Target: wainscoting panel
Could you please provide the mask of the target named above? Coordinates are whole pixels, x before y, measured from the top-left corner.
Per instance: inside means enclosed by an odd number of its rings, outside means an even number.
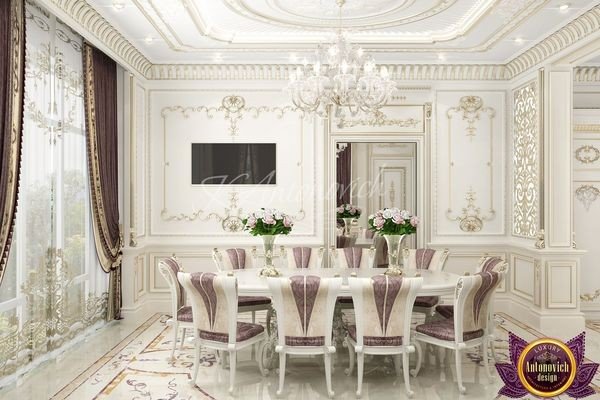
[[[600,237],[600,110],[595,109],[587,110],[574,110],[573,155],[573,198],[575,241],[577,248],[585,250],[586,254],[582,255],[580,268],[581,278],[581,293],[580,298],[583,309],[596,313],[600,313],[600,270],[597,265],[600,258],[600,246],[598,246],[598,237]]]
[[[216,272],[217,270],[209,252],[195,253],[179,253],[175,254],[181,265],[184,272]],[[168,292],[168,286],[158,269],[158,265],[161,260],[173,256],[173,253],[149,253],[150,281],[150,286],[149,291],[155,293]]]
[[[134,283],[133,294],[134,302],[138,302],[139,299],[146,294],[146,258],[145,254],[140,254],[135,257],[134,262]]]
[[[535,287],[536,276],[535,271],[535,261],[533,258],[516,254],[511,254],[512,290],[513,294],[531,302],[534,302],[536,292]]]
[[[454,91],[438,91],[436,98],[436,133],[433,176],[435,180],[433,185],[435,218],[434,235],[441,236],[505,235],[505,151],[505,91],[474,92]]]
[[[548,309],[557,308],[577,308],[578,299],[576,297],[578,280],[577,269],[577,263],[570,261],[548,261],[546,265],[547,283],[546,287],[547,305]]]

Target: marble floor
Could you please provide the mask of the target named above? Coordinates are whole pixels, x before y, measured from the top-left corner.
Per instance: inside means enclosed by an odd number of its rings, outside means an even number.
[[[250,350],[239,354],[235,394],[229,395],[227,391],[229,371],[220,366],[212,352],[203,352],[199,377],[195,386],[188,384],[193,362],[192,346],[188,345],[181,351],[176,351],[176,360],[169,360],[171,341],[171,328],[166,325],[167,316],[157,314],[132,317],[108,326],[56,359],[40,366],[22,378],[15,384],[0,390],[0,399],[145,399],[149,400],[168,399],[276,399],[277,373],[273,370],[266,378],[260,375]],[[455,383],[454,357],[449,352],[443,361],[437,349],[430,349],[419,376],[410,380],[416,399],[500,399],[497,393],[502,384],[496,373],[492,382],[486,378],[478,351],[464,353],[463,372],[467,393],[460,396]],[[327,399],[322,357],[288,359],[284,394],[279,398],[290,399]],[[403,378],[396,377],[391,364],[380,356],[366,361],[362,399],[405,399]],[[496,345],[499,361],[507,361],[507,336],[510,331],[529,341],[544,335],[539,332],[503,314],[496,316],[500,322]],[[336,399],[355,399],[356,375],[346,376],[347,350],[341,349],[337,357],[337,365],[332,376]],[[586,359],[600,362],[600,323],[589,322],[587,326]],[[600,398],[600,373],[592,381],[598,394],[589,398]]]

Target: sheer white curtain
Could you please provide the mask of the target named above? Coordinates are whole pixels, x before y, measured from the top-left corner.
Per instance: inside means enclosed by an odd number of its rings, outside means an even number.
[[[7,272],[0,288],[0,383],[60,350],[62,346],[84,334],[88,328],[102,323],[106,310],[106,294],[108,286],[108,275],[103,272],[98,263],[91,228],[84,120],[82,53],[82,38],[61,22],[32,2],[26,9],[26,67],[24,131],[19,203],[17,211],[16,238],[12,248]]]

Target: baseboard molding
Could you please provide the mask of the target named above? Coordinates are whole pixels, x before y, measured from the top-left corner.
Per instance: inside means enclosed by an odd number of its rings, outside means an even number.
[[[585,317],[583,313],[575,309],[565,309],[546,311],[533,307],[529,304],[522,303],[520,300],[510,295],[499,297],[496,298],[494,311],[502,312],[531,327],[549,337],[553,337],[563,340],[568,340],[579,334],[585,330]]]
[[[596,303],[587,303],[581,302],[580,305],[581,312],[584,314],[586,320],[600,320],[600,304]]]
[[[134,306],[132,307],[125,307],[121,309],[121,315],[125,318],[128,316],[142,312],[162,313],[169,314],[171,313],[171,302],[170,297],[160,298],[154,298],[150,295],[147,295]]]

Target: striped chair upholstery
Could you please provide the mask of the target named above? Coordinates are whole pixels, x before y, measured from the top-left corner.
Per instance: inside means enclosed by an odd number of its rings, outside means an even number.
[[[424,249],[404,249],[403,254],[403,262],[404,268],[411,270],[420,269],[425,269],[435,271],[442,271],[444,267],[449,253],[447,249],[442,250]],[[439,296],[418,296],[415,302],[415,306],[423,312],[424,312],[428,315],[432,315],[436,306],[439,302]]]

